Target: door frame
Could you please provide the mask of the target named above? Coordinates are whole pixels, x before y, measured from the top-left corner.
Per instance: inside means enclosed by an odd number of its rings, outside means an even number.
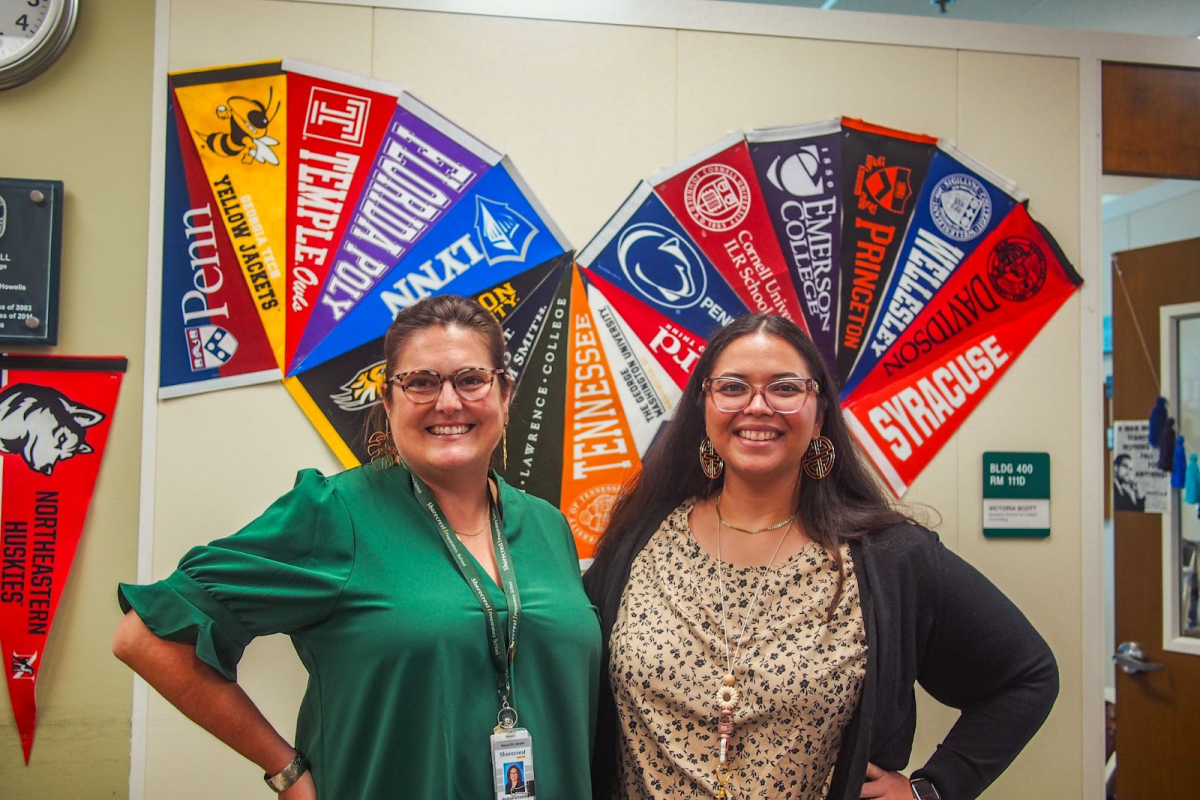
[[[1173,491],[1167,512],[1162,515],[1162,564],[1163,576],[1162,621],[1163,633],[1162,648],[1167,651],[1200,657],[1200,638],[1187,637],[1179,635],[1180,625],[1180,575],[1176,559],[1178,551],[1177,532],[1180,523]],[[1200,301],[1163,306],[1159,308],[1160,358],[1160,373],[1162,384],[1162,396],[1166,397],[1170,408],[1179,408],[1173,368],[1178,346],[1174,320],[1182,316],[1200,316]]]

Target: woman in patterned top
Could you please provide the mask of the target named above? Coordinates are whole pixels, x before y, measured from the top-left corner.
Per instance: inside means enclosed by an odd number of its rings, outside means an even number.
[[[758,314],[741,317],[715,335],[698,361],[677,410],[617,503],[584,584],[602,617],[604,658],[592,793],[601,797],[858,798],[975,798],[1001,773],[1042,724],[1057,694],[1057,669],[1051,652],[1023,615],[994,586],[893,505],[869,473],[846,428],[832,380],[815,345],[795,324],[777,316]],[[915,726],[915,683],[962,713],[935,754],[909,777],[898,772],[908,764]]]

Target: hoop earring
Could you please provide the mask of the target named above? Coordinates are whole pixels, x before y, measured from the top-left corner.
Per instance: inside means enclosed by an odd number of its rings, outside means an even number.
[[[815,480],[822,480],[831,473],[836,460],[836,452],[833,442],[828,438],[819,434],[812,439],[802,458],[802,467],[805,475]]]
[[[709,437],[706,436],[700,443],[699,452],[699,457],[702,471],[710,480],[714,480],[722,474],[724,466],[724,462],[715,450]]]
[[[403,461],[395,445],[390,428],[390,421],[385,418],[385,430],[376,431],[369,437],[367,445],[368,456],[372,464],[377,471],[382,471],[398,464],[402,465]]]

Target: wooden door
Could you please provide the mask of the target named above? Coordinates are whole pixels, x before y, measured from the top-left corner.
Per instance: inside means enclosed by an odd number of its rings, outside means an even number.
[[[1135,641],[1144,647],[1146,661],[1165,665],[1165,670],[1132,674],[1116,670],[1117,720],[1117,800],[1200,797],[1200,656],[1163,650],[1163,582],[1162,517],[1158,514],[1114,511],[1115,581],[1115,634],[1117,643]],[[1147,419],[1159,393],[1156,375],[1160,370],[1159,307],[1200,301],[1200,238],[1119,253],[1113,277],[1113,418],[1117,420]],[[1200,442],[1191,442],[1189,450],[1197,450]]]

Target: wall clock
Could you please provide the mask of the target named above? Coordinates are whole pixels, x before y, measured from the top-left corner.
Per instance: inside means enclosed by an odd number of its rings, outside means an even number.
[[[31,80],[50,66],[65,49],[73,31],[78,11],[78,0],[0,0],[0,90],[11,88]]]

